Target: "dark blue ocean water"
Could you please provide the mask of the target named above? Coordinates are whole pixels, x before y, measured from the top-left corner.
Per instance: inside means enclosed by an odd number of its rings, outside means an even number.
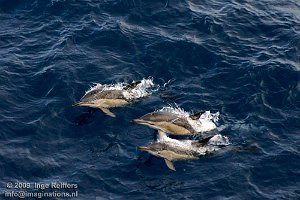
[[[78,184],[78,197],[69,199],[157,199],[300,199],[300,4],[299,0],[276,0],[246,1],[224,0],[197,1],[155,0],[151,1],[89,0],[0,0],[0,180],[1,199],[5,199],[3,193],[12,189],[7,188],[7,183],[40,183],[63,182]],[[138,151],[135,147],[151,142],[155,136],[155,130],[128,122],[133,119],[167,105],[175,103],[186,110],[208,110],[221,112],[218,126],[223,127],[221,133],[229,138],[232,143],[231,148],[221,153],[204,157],[196,161],[176,162],[177,172],[169,171],[163,160]],[[155,83],[162,85],[170,80],[168,87],[139,102],[115,110],[116,118],[108,117],[97,109],[71,107],[72,103],[79,100],[92,83],[112,83],[142,79],[153,76]]]

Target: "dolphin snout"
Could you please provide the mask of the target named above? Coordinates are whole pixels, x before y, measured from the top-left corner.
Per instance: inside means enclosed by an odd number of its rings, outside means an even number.
[[[142,151],[146,151],[150,149],[146,146],[138,146],[137,148]]]
[[[79,101],[80,102],[76,102],[71,105],[73,106],[79,106],[83,104],[83,102]]]
[[[139,124],[144,122],[144,120],[138,119],[133,119],[135,120],[131,120],[130,122]]]

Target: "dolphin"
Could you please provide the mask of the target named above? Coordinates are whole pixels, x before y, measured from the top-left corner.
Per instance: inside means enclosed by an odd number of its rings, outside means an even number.
[[[200,140],[178,140],[170,138],[163,132],[159,130],[159,139],[156,141],[149,144],[145,146],[139,146],[138,149],[142,151],[145,151],[155,156],[163,158],[165,162],[169,169],[176,171],[174,166],[173,161],[188,160],[197,160],[200,156],[214,151],[219,148],[209,148],[209,141],[216,136],[211,136],[207,138]]]
[[[150,127],[170,134],[177,135],[187,135],[196,134],[201,132],[210,131],[216,128],[216,125],[211,121],[205,120],[200,118],[203,113],[206,113],[202,111],[192,114],[188,116],[182,115],[180,115],[177,113],[176,113],[163,110],[160,111],[152,112],[145,115],[137,119],[136,119],[132,121],[138,124],[142,124]]]
[[[115,117],[115,114],[110,111],[109,108],[117,107],[121,107],[126,105],[130,103],[133,99],[129,99],[125,96],[125,92],[130,92],[137,87],[137,85],[141,83],[141,81],[136,81],[132,83],[125,86],[120,90],[121,89],[115,89],[105,90],[105,85],[102,85],[94,89],[92,89],[85,94],[80,100],[80,101],[74,103],[73,106],[84,106],[96,108],[100,108],[103,112],[109,116],[114,117]]]

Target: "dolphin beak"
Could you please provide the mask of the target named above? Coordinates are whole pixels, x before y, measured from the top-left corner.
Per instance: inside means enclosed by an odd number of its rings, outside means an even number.
[[[142,151],[148,151],[150,149],[146,146],[138,146],[137,148]]]
[[[145,121],[140,119],[133,119],[135,120],[131,120],[130,122],[140,124],[145,123]]]
[[[71,105],[73,106],[79,106],[83,103],[79,101],[80,102],[76,102]]]

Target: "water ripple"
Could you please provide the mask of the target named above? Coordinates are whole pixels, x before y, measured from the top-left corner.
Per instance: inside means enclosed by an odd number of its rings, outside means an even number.
[[[59,181],[78,183],[80,199],[94,199],[98,197],[106,199],[142,198],[193,199],[295,199],[299,198],[299,161],[300,83],[299,77],[300,2],[291,0],[283,1],[240,1],[232,0],[222,1],[212,0],[197,1],[193,0],[177,1],[134,1],[52,0],[47,2],[40,0],[19,1],[0,0],[0,94],[1,140],[0,165],[1,185],[11,182],[44,182]],[[153,140],[156,134],[149,128],[127,123],[132,119],[165,106],[175,104],[187,110],[197,111],[202,110],[220,111],[219,131],[232,141],[233,147],[219,154],[206,156],[197,161],[176,162],[178,171],[174,173],[168,170],[163,160],[139,152],[135,147]],[[118,118],[110,119],[96,109],[74,108],[70,106],[94,83],[107,84],[141,79],[150,76],[154,77],[154,82],[162,85],[169,80],[175,80],[151,96],[127,107],[114,109]]]

